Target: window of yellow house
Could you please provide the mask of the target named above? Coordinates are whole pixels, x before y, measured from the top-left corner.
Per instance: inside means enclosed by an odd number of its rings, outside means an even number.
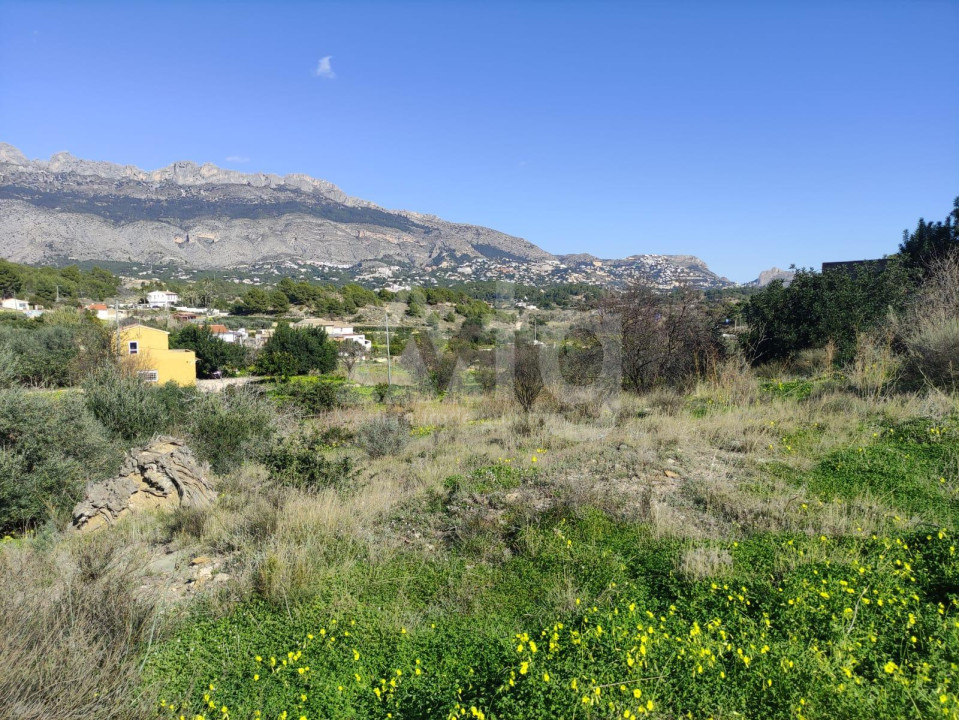
[[[140,371],[137,373],[140,378],[146,382],[150,382],[154,383],[158,382],[158,370],[148,370],[146,371]]]
[[[132,355],[138,354],[138,341],[129,341],[129,354]]]

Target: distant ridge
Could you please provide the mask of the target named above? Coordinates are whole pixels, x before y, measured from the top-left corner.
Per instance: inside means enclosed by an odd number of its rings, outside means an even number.
[[[790,284],[795,275],[795,271],[789,270],[784,270],[777,267],[773,267],[759,273],[758,278],[748,283],[747,286],[758,287],[762,288],[765,287],[775,280],[782,280],[786,286]]]
[[[472,263],[528,265],[534,274],[549,275],[559,266],[592,281],[614,284],[617,279],[645,269],[666,271],[667,285],[678,280],[702,287],[720,287],[733,284],[713,274],[700,259],[690,256],[637,255],[621,260],[600,260],[590,255],[555,256],[524,239],[479,226],[450,222],[429,214],[384,209],[366,200],[352,197],[330,182],[300,174],[280,175],[242,172],[184,161],[150,172],[133,166],[80,159],[66,152],[55,153],[49,160],[30,160],[14,146],[0,142],[0,254],[10,260],[35,264],[74,261],[148,262],[197,269],[227,268],[288,261],[348,268],[370,260],[407,268],[447,267]]]

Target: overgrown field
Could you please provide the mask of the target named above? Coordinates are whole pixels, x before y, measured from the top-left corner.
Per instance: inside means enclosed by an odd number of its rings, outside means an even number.
[[[959,717],[959,560],[959,407],[954,397],[935,393],[865,397],[831,378],[761,384],[746,370],[735,378],[701,384],[691,395],[662,390],[585,409],[543,402],[526,418],[505,398],[475,394],[432,399],[410,394],[380,402],[369,393],[355,393],[346,409],[309,395],[309,416],[240,465],[223,458],[218,501],[210,510],[137,517],[89,537],[63,536],[49,528],[2,544],[0,575],[12,590],[0,598],[0,622],[11,669],[0,682],[0,702],[11,717],[45,717],[56,707],[59,717],[262,718],[798,718]],[[156,562],[170,552],[217,559],[225,579],[184,595],[182,583]],[[313,385],[279,387],[277,400],[292,403]]]

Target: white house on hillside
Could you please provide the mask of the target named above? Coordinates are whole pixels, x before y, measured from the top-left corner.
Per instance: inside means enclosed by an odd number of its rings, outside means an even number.
[[[152,291],[147,294],[147,303],[152,307],[170,307],[179,302],[179,296],[177,293],[165,291]]]
[[[341,325],[334,322],[310,318],[293,324],[293,327],[323,327],[330,339],[339,342],[351,340],[359,344],[367,351],[371,350],[372,344],[370,340],[366,339],[365,334],[361,333],[354,333],[354,326]]]
[[[23,312],[29,311],[30,307],[27,301],[14,298],[10,298],[6,299],[3,299],[0,305],[3,309],[13,310]]]

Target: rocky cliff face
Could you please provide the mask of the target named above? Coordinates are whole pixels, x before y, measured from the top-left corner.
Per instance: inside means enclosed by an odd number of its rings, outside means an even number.
[[[773,267],[759,273],[758,278],[746,285],[764,288],[775,280],[782,280],[787,287],[795,275],[794,271],[781,269],[777,267]]]
[[[389,211],[348,195],[329,182],[300,175],[247,174],[183,161],[155,171],[76,158],[60,152],[47,161],[30,161],[14,147],[0,143],[0,235],[4,240],[1,254],[13,261],[35,263],[66,259],[176,263],[194,267],[224,267],[293,257],[310,262],[347,265],[370,259],[386,259],[419,267],[438,257],[504,257],[535,261],[553,257],[530,242],[485,228],[447,222],[435,217],[402,211]]]
[[[35,264],[86,260],[177,265],[199,269],[226,268],[288,260],[301,263],[350,267],[371,259],[409,268],[459,267],[477,263],[528,267],[538,279],[561,263],[569,270],[563,279],[608,284],[635,276],[662,276],[665,288],[689,280],[701,287],[730,285],[693,256],[634,256],[621,260],[599,260],[590,255],[556,257],[527,241],[484,227],[448,222],[432,215],[383,209],[370,202],[350,196],[331,183],[304,175],[250,174],[182,161],[151,172],[131,166],[79,159],[67,153],[57,153],[48,160],[30,160],[14,147],[0,142],[0,256],[18,262]]]

